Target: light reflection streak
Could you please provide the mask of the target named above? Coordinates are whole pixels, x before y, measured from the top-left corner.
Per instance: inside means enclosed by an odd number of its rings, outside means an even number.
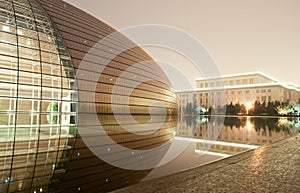
[[[196,148],[195,152],[200,154],[204,154],[218,156],[225,158],[233,155],[230,154],[228,154],[213,152],[209,151],[197,150]]]
[[[229,146],[236,147],[240,147],[245,148],[254,149],[258,147],[257,145],[244,144],[238,143],[228,142],[218,141],[208,140],[192,138],[180,137],[177,136],[173,139],[178,140],[180,140],[194,142],[198,142],[207,144],[218,145]]]

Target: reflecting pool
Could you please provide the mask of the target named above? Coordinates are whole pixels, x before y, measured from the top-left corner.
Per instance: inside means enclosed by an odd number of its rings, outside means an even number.
[[[121,126],[117,120],[111,115],[102,115],[98,117],[102,128],[85,128],[90,132],[80,133],[73,128],[60,133],[50,130],[37,133],[34,129],[24,128],[16,132],[3,128],[0,132],[0,172],[0,192],[105,192],[123,187],[147,180],[195,167],[255,148],[264,144],[274,142],[297,134],[300,129],[299,117],[290,118],[284,117],[243,117],[201,116],[166,117],[162,121],[161,117],[134,116],[134,120],[126,122]],[[123,120],[127,120],[125,115]]]
[[[246,151],[268,143],[275,142],[296,135],[300,130],[299,117],[290,118],[284,117],[257,117],[235,116],[228,116],[224,117],[216,116],[200,116],[196,117],[186,116],[181,118],[178,122],[176,134],[172,142],[179,143],[182,141],[189,141],[186,149],[175,159],[163,166],[154,169],[142,180],[146,180],[174,173],[202,165]]]

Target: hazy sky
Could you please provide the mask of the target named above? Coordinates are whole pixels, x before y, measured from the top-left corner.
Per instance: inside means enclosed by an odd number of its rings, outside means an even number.
[[[227,74],[252,71],[262,71],[282,81],[291,81],[300,85],[300,0],[180,0],[65,0],[89,13],[117,29],[142,24],[159,24],[168,25],[179,28],[195,36],[209,51],[217,64],[221,74]],[[192,80],[200,75],[192,68],[186,69],[183,61],[175,54],[165,50],[157,49],[145,49],[156,59],[161,59],[173,62],[189,75]]]

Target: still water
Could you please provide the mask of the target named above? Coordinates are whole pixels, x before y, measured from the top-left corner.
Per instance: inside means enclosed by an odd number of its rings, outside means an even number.
[[[209,117],[203,116],[193,117],[189,116],[182,117],[178,122],[176,130],[176,134],[172,141],[175,143],[180,143],[180,141],[189,141],[186,149],[175,159],[163,166],[154,169],[142,180],[146,180],[174,173],[202,165],[252,149],[262,145],[278,141],[296,135],[300,130],[300,126],[299,117],[295,118],[279,117],[249,117],[225,116],[227,117],[213,116]]]
[[[13,132],[9,129],[1,129],[0,142],[1,147],[0,158],[0,192],[105,192],[131,185],[143,181],[174,173],[202,165],[270,143],[298,134],[300,127],[299,118],[273,117],[237,117],[203,116],[164,117],[135,116],[133,121],[124,122],[121,126],[114,117],[109,115],[100,115],[99,119],[101,126],[90,125],[80,129],[80,124],[78,131],[72,130],[57,134],[50,130],[41,132],[36,131],[37,135],[34,135],[34,128],[25,128],[21,131]],[[124,116],[124,120],[131,120]]]

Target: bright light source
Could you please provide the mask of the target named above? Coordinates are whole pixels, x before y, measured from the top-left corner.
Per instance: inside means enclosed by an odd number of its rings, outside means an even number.
[[[249,110],[253,108],[253,104],[251,102],[247,102],[246,106],[246,110],[247,112],[245,113],[249,114]]]
[[[247,110],[251,109],[253,106],[251,102],[248,102],[246,105]]]

